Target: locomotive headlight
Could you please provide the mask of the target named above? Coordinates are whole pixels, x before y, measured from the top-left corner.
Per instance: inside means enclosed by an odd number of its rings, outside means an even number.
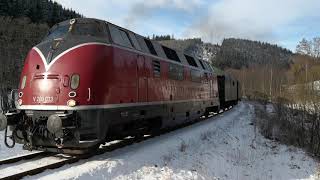
[[[80,76],[77,74],[73,74],[71,77],[71,89],[75,90],[76,89],[79,87],[80,80]]]
[[[76,101],[72,99],[71,99],[67,101],[67,106],[72,107],[76,106]]]
[[[19,106],[21,106],[23,102],[22,99],[18,99],[17,102]]]

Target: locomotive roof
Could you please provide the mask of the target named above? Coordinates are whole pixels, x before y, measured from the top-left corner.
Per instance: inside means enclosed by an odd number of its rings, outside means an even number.
[[[198,60],[197,62],[196,60],[197,68],[201,69],[201,65],[204,69],[203,70],[209,71],[218,75],[224,75],[224,72],[221,70],[213,66],[207,62],[210,65],[212,70],[208,69],[205,64],[204,68],[202,65],[202,62],[206,62],[206,61],[201,60],[190,54],[186,53],[185,53],[174,48],[170,48],[156,41],[152,40],[150,40],[154,43],[156,43],[160,45],[174,50],[178,55],[180,58],[179,54],[181,54],[193,57],[193,58]],[[107,21],[102,20],[94,18],[74,18],[74,19],[77,23],[93,23],[91,22],[106,23],[111,24],[117,27],[126,31],[131,32],[137,35],[142,36],[140,35],[132,31],[114,24]],[[54,28],[57,26],[70,24],[71,20],[73,20],[73,19],[69,19],[61,22],[53,26],[52,28]],[[141,37],[146,38],[148,37],[143,36]],[[183,62],[179,62],[179,63],[184,64]],[[188,62],[187,63],[189,66]]]

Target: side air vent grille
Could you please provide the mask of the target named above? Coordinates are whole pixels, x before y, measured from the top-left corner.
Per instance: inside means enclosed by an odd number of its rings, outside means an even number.
[[[160,62],[155,60],[153,62],[153,67],[154,77],[160,77],[161,71]]]

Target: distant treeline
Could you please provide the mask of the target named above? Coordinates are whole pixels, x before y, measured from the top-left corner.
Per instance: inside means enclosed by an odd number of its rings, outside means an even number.
[[[70,9],[66,9],[56,2],[54,2],[51,0],[0,0],[0,16],[7,16],[15,18],[22,17],[26,17],[30,18],[32,22],[37,23],[47,23],[50,27],[55,24],[64,20],[73,18],[77,17],[81,17],[81,15]]]
[[[174,40],[174,35],[169,36],[171,35],[157,35],[153,34],[151,39],[149,36],[147,38],[158,41],[167,40]]]

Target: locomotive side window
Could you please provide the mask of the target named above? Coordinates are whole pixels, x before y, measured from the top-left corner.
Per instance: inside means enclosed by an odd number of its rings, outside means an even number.
[[[175,61],[180,62],[181,62],[175,50],[169,48],[164,46],[162,46],[163,49],[167,57],[168,58]]]
[[[138,42],[140,47],[141,47],[141,51],[145,52],[146,53],[150,53],[146,44],[144,40],[144,37],[141,36],[137,34],[135,34],[135,36]]]
[[[157,54],[151,41],[145,38],[144,40],[151,54],[156,55],[157,55]]]
[[[187,60],[187,61],[189,64],[190,65],[196,67],[198,67],[193,57],[188,55],[184,55]]]
[[[200,64],[205,71],[205,68],[202,61],[200,60],[199,59]]]
[[[204,61],[203,62],[205,66],[206,70],[211,71],[213,70],[211,69],[209,64],[207,63],[209,62]]]
[[[201,82],[201,72],[197,70],[191,70],[191,81],[196,82]]]
[[[169,64],[169,74],[168,74],[170,79],[177,80],[182,80],[184,79],[183,72],[183,67],[175,64]]]
[[[122,37],[123,43],[123,45],[128,47],[133,48],[133,46],[129,38],[128,33],[122,30],[119,30]]]
[[[140,50],[142,50],[139,44],[135,35],[131,32],[129,32],[129,36],[133,45],[134,45],[135,49],[142,51]]]
[[[161,69],[160,62],[155,60],[153,62],[153,67],[154,77],[160,77],[161,75]]]
[[[112,38],[113,42],[119,45],[122,45],[123,46],[132,48],[132,45],[130,40],[129,39],[128,35],[125,31],[121,30],[120,30],[116,27],[113,25],[109,24],[110,33]]]
[[[211,72],[214,72],[214,70],[212,66],[208,63],[207,64]]]
[[[61,26],[54,27],[50,30],[49,31],[47,37],[43,40],[45,41],[52,40],[60,38],[62,38],[67,34],[69,29],[69,25],[59,25]]]
[[[109,24],[109,28],[111,36],[112,39],[114,43],[119,44],[123,43],[122,42],[122,38],[118,28],[117,28],[114,26]]]

